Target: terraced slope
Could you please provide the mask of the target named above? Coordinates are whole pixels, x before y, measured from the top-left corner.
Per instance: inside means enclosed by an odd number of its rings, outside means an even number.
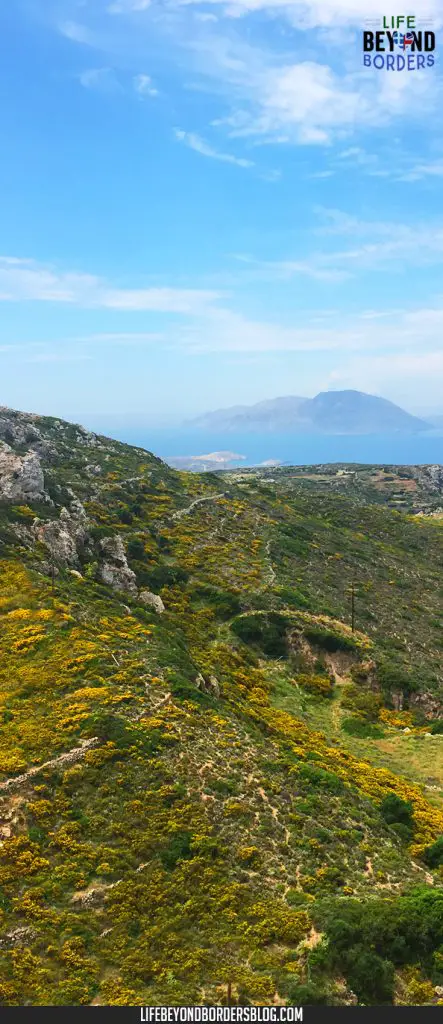
[[[0,1004],[183,1004],[232,998],[245,1002],[436,1003],[443,990],[443,924],[440,702],[442,670],[440,569],[443,541],[438,520],[401,514],[321,486],[287,483],[287,473],[273,471],[274,482],[231,474],[199,476],[175,473],[149,453],[92,435],[70,424],[3,411],[0,415],[0,637]],[[354,586],[355,630],[351,628],[351,582]]]

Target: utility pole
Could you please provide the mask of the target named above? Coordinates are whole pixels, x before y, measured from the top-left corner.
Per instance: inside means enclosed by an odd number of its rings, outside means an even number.
[[[351,588],[351,627],[353,633],[355,630],[355,585],[352,581]]]

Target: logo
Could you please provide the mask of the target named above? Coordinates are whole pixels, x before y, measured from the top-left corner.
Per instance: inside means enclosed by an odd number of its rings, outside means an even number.
[[[378,22],[366,22],[368,27],[363,30],[363,66],[388,71],[421,70],[435,66],[436,33],[429,28],[429,23],[419,28],[416,24],[416,17],[412,15],[383,16],[381,28]]]

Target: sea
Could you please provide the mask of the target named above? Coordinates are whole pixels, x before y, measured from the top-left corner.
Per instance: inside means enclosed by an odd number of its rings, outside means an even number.
[[[209,432],[182,428],[167,429],[120,423],[105,431],[103,423],[99,431],[127,443],[147,449],[166,461],[172,458],[203,455],[215,452],[228,452],[245,457],[237,461],[233,460],[226,468],[239,467],[253,467],[272,461],[285,465],[309,465],[323,463],[395,464],[399,465],[443,464],[443,432],[431,431],[424,434],[408,435],[403,434],[347,435],[296,434],[292,433]],[[98,425],[84,424],[98,430]]]

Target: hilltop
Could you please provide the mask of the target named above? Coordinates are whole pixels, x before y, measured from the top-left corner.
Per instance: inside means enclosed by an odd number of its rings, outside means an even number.
[[[441,467],[319,467],[190,474],[171,469],[151,454],[56,419],[0,410],[0,933],[0,1005],[175,1005],[226,1001],[229,985],[239,1002],[310,1004],[438,1003],[443,994],[442,612]]]
[[[431,429],[431,424],[406,412],[395,404],[385,399],[354,390],[322,392],[312,399],[290,396],[263,401],[251,406],[241,406],[210,412],[191,421],[190,426],[212,431],[272,431],[304,433],[344,434],[415,433]]]

